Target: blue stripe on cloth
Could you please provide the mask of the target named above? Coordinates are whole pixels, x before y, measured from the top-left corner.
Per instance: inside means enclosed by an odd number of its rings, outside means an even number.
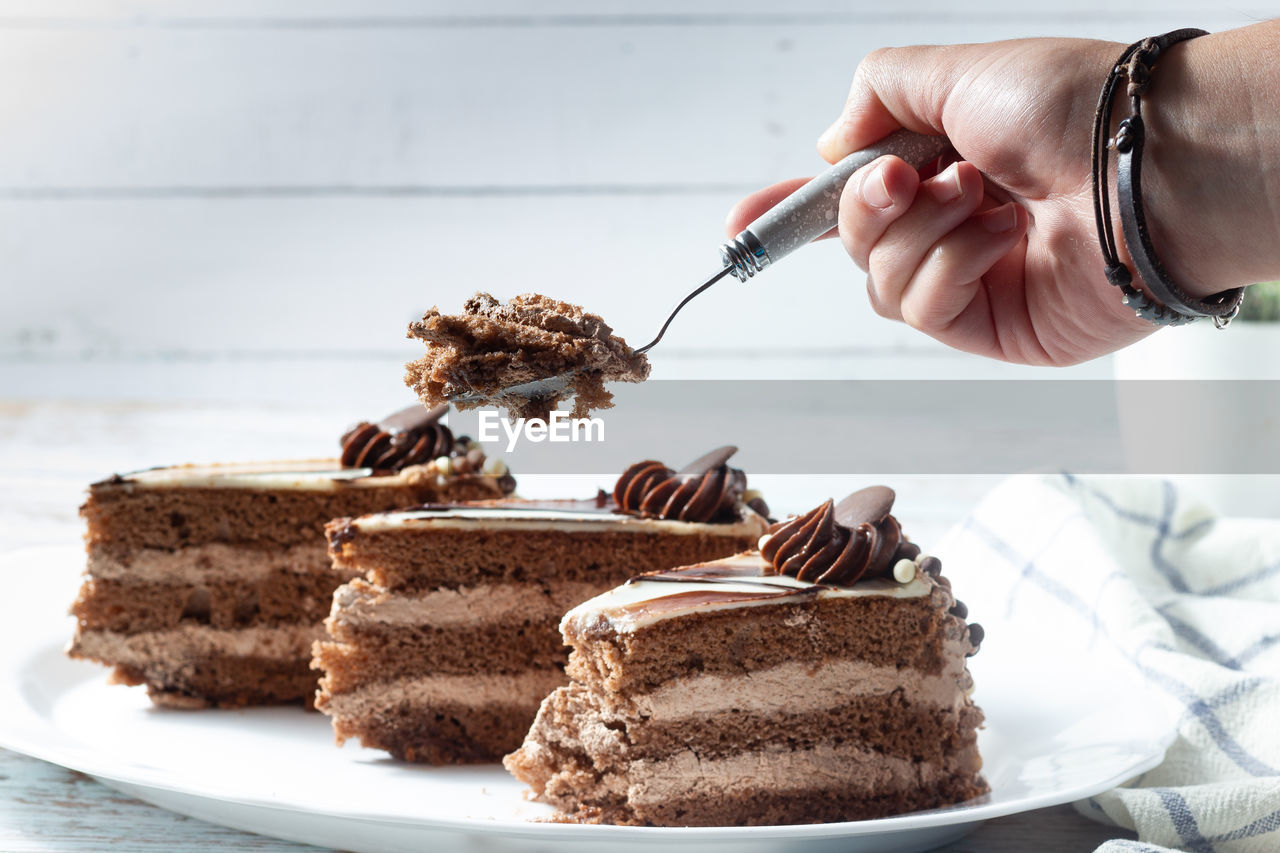
[[[1230,832],[1214,836],[1209,840],[1214,843],[1254,837],[1270,832],[1280,830],[1280,809],[1266,816]]]
[[[1168,612],[1175,604],[1171,603],[1157,608],[1176,635],[1187,643],[1200,651],[1212,661],[1229,669],[1238,670],[1242,668],[1238,659],[1193,626]]]
[[[1171,603],[1157,608],[1176,634],[1186,642],[1198,649],[1214,662],[1229,669],[1242,670],[1246,663],[1261,654],[1280,641],[1280,634],[1263,636],[1235,655],[1230,654],[1193,626],[1168,612],[1175,604]]]
[[[1262,637],[1237,654],[1236,658],[1242,665],[1248,662],[1280,641],[1280,634],[1275,634]]]
[[[961,529],[973,532],[985,541],[988,546],[1006,560],[1018,572],[1019,577],[1011,589],[1006,611],[1007,616],[1012,613],[1014,600],[1018,585],[1024,580],[1033,579],[1057,598],[1073,607],[1083,618],[1091,621],[1096,631],[1100,626],[1096,610],[1087,605],[1054,579],[1038,571],[1034,557],[1023,559],[1014,548],[988,528],[970,517],[961,523]],[[1071,523],[1082,516],[1074,515],[1067,518],[1047,539],[1051,542]]]
[[[1166,579],[1172,588],[1179,592],[1188,592],[1189,588],[1181,575],[1163,553],[1164,545],[1170,535],[1170,527],[1176,507],[1176,492],[1171,481],[1162,481],[1163,510],[1156,537],[1152,542],[1150,550],[1151,563]]]
[[[1231,735],[1207,703],[1190,687],[1177,679],[1142,662],[1139,655],[1150,648],[1164,649],[1156,643],[1146,643],[1135,652],[1127,651],[1111,634],[1107,626],[1099,621],[1095,610],[1091,608],[1071,590],[1040,570],[1030,561],[1024,560],[1012,546],[984,525],[971,517],[962,522],[961,529],[971,531],[981,539],[998,555],[1046,592],[1077,613],[1111,641],[1117,650],[1127,659],[1152,683],[1181,701],[1188,712],[1204,727],[1221,751],[1242,769],[1254,776],[1280,775],[1280,771],[1275,770],[1246,751]]]
[[[1119,517],[1158,530],[1163,526],[1168,526],[1168,521],[1156,516],[1151,516],[1122,506],[1111,496],[1088,485],[1072,474],[1063,472],[1062,477],[1075,490],[1086,494],[1105,506]],[[1198,521],[1179,531],[1168,531],[1165,537],[1173,542],[1196,537],[1215,524],[1216,519],[1211,517]],[[1167,481],[1161,481],[1166,488],[1172,488],[1172,484]]]
[[[1265,580],[1280,574],[1280,561],[1263,567],[1252,573],[1203,590],[1201,594],[1209,596],[1227,596],[1243,588],[1259,581]]]
[[[1209,841],[1201,834],[1198,824],[1184,797],[1175,790],[1164,787],[1155,787],[1148,789],[1157,794],[1183,844],[1193,853],[1213,853],[1213,848]]]
[[[1215,709],[1223,707],[1250,695],[1251,691],[1268,683],[1269,679],[1261,677],[1239,679],[1217,693],[1203,700],[1207,706]]]
[[[1121,506],[1109,495],[1086,485],[1072,475],[1063,473],[1064,480],[1075,490],[1085,492],[1114,513],[1118,517],[1154,529],[1157,533],[1150,546],[1150,561],[1176,592],[1190,592],[1188,586],[1178,570],[1162,551],[1169,540],[1180,540],[1196,536],[1213,524],[1214,518],[1204,519],[1177,532],[1172,531],[1172,522],[1177,506],[1177,493],[1171,481],[1162,481],[1162,510],[1159,517],[1150,516]]]
[[[1082,513],[1076,513],[1062,520],[1062,522],[1046,539],[1040,550],[1024,561],[1019,569],[1019,577],[1011,587],[1006,607],[1005,617],[1011,619],[1019,588],[1029,577],[1032,572],[1036,570],[1036,561],[1046,552],[1053,548],[1058,538],[1073,522],[1086,520]],[[1097,626],[1095,609],[1090,608],[1088,612],[1093,616],[1095,631]]]
[[[1280,771],[1271,767],[1245,750],[1226,729],[1209,704],[1197,695],[1191,687],[1167,674],[1142,663],[1135,656],[1129,658],[1148,680],[1182,701],[1188,713],[1197,719],[1209,734],[1221,751],[1243,770],[1254,776],[1265,776],[1280,775]]]

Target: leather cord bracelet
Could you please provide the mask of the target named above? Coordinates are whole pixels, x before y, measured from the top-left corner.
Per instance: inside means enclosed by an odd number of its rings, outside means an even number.
[[[1131,44],[1121,55],[1105,81],[1095,113],[1091,157],[1094,211],[1108,281],[1123,292],[1123,303],[1133,308],[1137,316],[1158,325],[1179,325],[1210,316],[1219,328],[1225,327],[1238,311],[1243,297],[1243,287],[1221,292],[1201,300],[1189,295],[1170,278],[1152,246],[1145,213],[1141,185],[1141,159],[1145,143],[1145,124],[1142,117],[1142,97],[1151,86],[1151,71],[1164,50],[1181,41],[1207,34],[1205,30],[1186,28]],[[1113,147],[1117,154],[1117,201],[1125,242],[1135,267],[1152,295],[1148,296],[1133,285],[1134,273],[1119,260],[1111,220],[1109,196],[1106,184],[1108,173],[1108,150]],[[1107,139],[1115,95],[1121,76],[1129,79],[1126,92],[1131,102],[1131,115],[1121,121],[1113,139]]]

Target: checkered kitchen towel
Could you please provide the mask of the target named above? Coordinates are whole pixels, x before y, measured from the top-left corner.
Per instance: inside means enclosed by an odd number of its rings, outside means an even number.
[[[992,492],[938,549],[950,569],[999,573],[990,579],[1008,593],[1010,607],[1058,616],[1111,645],[1139,671],[1177,722],[1178,735],[1161,766],[1118,788],[1075,805],[1086,816],[1136,831],[1140,840],[1116,839],[1101,845],[1099,853],[1178,850],[1229,853],[1280,852],[1280,520],[1218,518],[1166,480],[1079,477],[1014,477]]]

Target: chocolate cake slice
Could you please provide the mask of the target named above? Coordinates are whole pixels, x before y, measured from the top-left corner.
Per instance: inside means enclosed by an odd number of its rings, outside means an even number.
[[[557,807],[563,820],[657,826],[789,824],[873,818],[961,802],[986,792],[975,736],[983,715],[970,699],[972,683],[965,664],[983,636],[979,626],[967,624],[935,557],[922,557],[890,513],[894,493],[879,486],[773,527],[761,550],[638,577],[567,612],[560,627],[572,650],[567,671],[572,681],[545,699],[522,747],[504,760],[506,767],[540,799]]]
[[[411,324],[408,335],[427,343],[427,355],[406,365],[406,381],[428,406],[444,402],[462,394],[474,395],[473,402],[457,401],[463,407],[487,404],[507,408],[513,417],[547,419],[560,400],[575,397],[573,416],[584,417],[592,409],[612,407],[612,394],[603,387],[606,381],[641,382],[649,376],[648,358],[631,350],[600,317],[574,305],[536,294],[520,295],[503,304],[487,293],[479,293],[465,302],[461,315],[444,315],[434,306],[422,319]],[[561,376],[570,377],[566,384],[533,396],[508,390],[515,386]]]
[[[332,716],[338,742],[351,738],[405,760],[436,764],[496,761],[519,745],[546,693],[567,681],[563,671],[567,656],[556,627],[565,610],[637,573],[729,555],[753,544],[766,529],[763,503],[746,491],[746,475],[726,464],[734,448],[723,448],[677,473],[654,461],[635,464],[620,478],[613,494],[580,501],[492,501],[468,505],[436,505],[332,522],[327,529],[336,567],[364,576],[338,589],[327,625],[330,638],[316,644],[314,665],[324,671],[317,708]]]
[[[114,667],[113,682],[144,685],[157,705],[195,707],[314,701],[317,677],[309,668],[311,644],[321,635],[334,590],[355,574],[331,568],[323,530],[329,519],[431,501],[489,499],[512,493],[516,484],[499,459],[487,459],[475,444],[455,437],[439,420],[445,411],[412,407],[377,424],[362,423],[342,437],[342,459],[165,467],[116,476],[92,485],[81,513],[87,524],[87,565],[84,582],[71,611],[79,622],[67,653]]]

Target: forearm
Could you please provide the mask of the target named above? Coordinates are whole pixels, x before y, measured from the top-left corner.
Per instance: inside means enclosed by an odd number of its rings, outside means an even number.
[[[1149,132],[1143,167],[1143,187],[1153,244],[1176,282],[1196,297],[1280,276],[1280,70],[1272,59],[1280,43],[1280,21],[1270,21],[1244,28],[1201,37],[1174,46],[1157,64],[1142,112]],[[1117,114],[1127,114],[1127,104],[1117,103]]]

